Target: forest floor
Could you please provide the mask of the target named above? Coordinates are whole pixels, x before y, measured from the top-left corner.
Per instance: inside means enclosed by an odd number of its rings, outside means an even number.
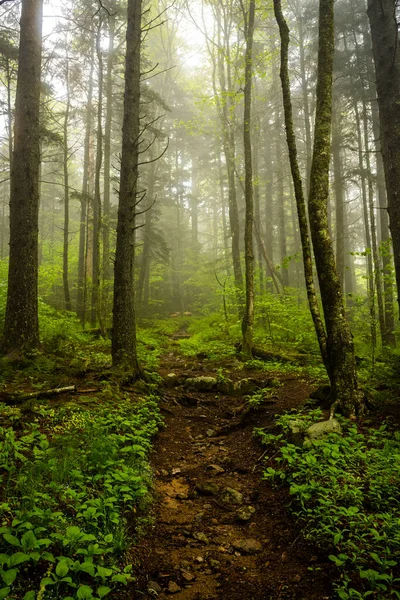
[[[133,550],[133,563],[137,566],[134,598],[176,598],[180,600],[266,600],[270,599],[325,600],[332,598],[332,581],[337,575],[331,562],[303,537],[301,529],[288,509],[290,498],[287,489],[275,489],[261,477],[266,466],[263,447],[253,433],[255,427],[274,429],[274,415],[302,405],[312,390],[310,382],[295,375],[282,374],[275,376],[279,381],[271,399],[260,408],[243,416],[244,398],[212,393],[190,392],[181,387],[165,389],[160,406],[166,426],[158,434],[152,454],[152,464],[155,475],[155,504],[147,533]],[[185,359],[172,353],[164,359],[161,370],[162,377],[172,372],[179,376],[185,373]],[[215,370],[198,360],[198,366],[191,369],[190,376],[215,376]],[[230,371],[230,377],[237,380],[243,378],[243,371]],[[266,373],[250,374],[262,381]]]

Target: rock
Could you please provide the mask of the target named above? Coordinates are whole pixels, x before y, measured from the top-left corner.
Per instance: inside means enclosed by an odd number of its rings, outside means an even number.
[[[196,562],[201,563],[205,562],[204,561],[204,558],[202,556],[198,556],[195,558]]]
[[[342,429],[339,423],[336,419],[330,419],[312,425],[307,429],[306,434],[307,438],[311,440],[317,440],[322,438],[331,433],[342,434]]]
[[[181,473],[181,469],[179,468],[173,468],[172,471],[172,475],[176,475]]]
[[[228,487],[223,489],[220,496],[221,501],[227,504],[235,504],[237,505],[242,503],[243,501],[243,495],[239,492],[232,488]]]
[[[194,518],[195,521],[197,522],[201,522],[204,516],[204,512],[199,512],[201,513],[196,514]]]
[[[181,576],[182,574],[182,578],[187,582],[190,582],[194,580],[195,578],[195,576],[189,572],[185,571],[182,571]]]
[[[180,592],[182,589],[176,582],[172,581],[170,581],[168,585],[168,592],[172,594]]]
[[[209,540],[207,536],[203,533],[201,532],[197,532],[193,534],[193,538],[207,545],[209,544]]]
[[[216,464],[211,464],[206,468],[209,470],[215,475],[224,473],[225,471],[222,467]]]
[[[262,545],[256,539],[248,538],[250,539],[237,540],[232,544],[235,549],[240,552],[247,554],[254,554],[260,552],[262,549]]]
[[[211,391],[216,388],[218,382],[216,378],[207,376],[199,376],[201,377],[190,378],[186,379],[185,384],[184,384],[186,388],[204,392]]]
[[[246,378],[234,383],[233,392],[236,395],[244,395],[249,394],[253,392],[257,389],[257,382],[249,378]]]
[[[204,482],[202,483],[198,483],[195,487],[195,491],[202,495],[209,496],[214,496],[219,494],[220,488],[218,485],[212,482]]]
[[[157,582],[153,581],[149,581],[147,585],[147,588],[149,592],[156,592],[157,594],[163,591],[161,587]]]
[[[178,385],[178,376],[174,373],[170,373],[165,377],[164,382],[167,387],[174,387]]]
[[[251,506],[243,506],[237,511],[236,516],[239,521],[249,521],[254,513],[255,513],[255,508]]]
[[[218,570],[221,566],[221,562],[215,559],[210,559],[209,562],[211,568],[215,570]]]
[[[216,389],[219,393],[226,395],[232,395],[234,392],[234,387],[235,385],[233,381],[229,379],[225,379],[222,381],[218,381]]]
[[[213,437],[215,435],[215,431],[212,429],[207,429],[206,433],[207,437]]]

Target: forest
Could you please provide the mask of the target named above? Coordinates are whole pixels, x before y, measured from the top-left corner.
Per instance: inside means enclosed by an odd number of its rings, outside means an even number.
[[[260,600],[400,599],[400,329],[400,8],[398,0],[58,0],[0,0],[0,599],[35,600],[117,599]]]

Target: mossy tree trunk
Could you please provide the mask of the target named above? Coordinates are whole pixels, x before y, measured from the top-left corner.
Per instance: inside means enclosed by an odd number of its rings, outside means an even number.
[[[141,44],[141,0],[128,0],[125,69],[125,84],[120,181],[114,279],[112,354],[113,365],[124,370],[132,377],[139,375],[139,367],[137,357],[134,275],[135,237],[140,129],[140,66]]]
[[[338,403],[345,414],[351,415],[360,408],[360,394],[357,388],[357,382],[353,340],[345,315],[345,311],[339,278],[337,274],[334,254],[328,224],[329,171],[331,152],[332,106],[332,77],[334,50],[334,0],[320,0],[319,17],[319,36],[315,126],[313,156],[310,179],[309,208],[310,227],[321,294],[327,337],[328,371],[331,383],[333,399]]]
[[[8,285],[5,324],[2,349],[5,353],[14,350],[30,351],[39,345],[38,303],[38,220],[39,198],[40,146],[40,130],[39,119],[42,37],[42,0],[23,0],[20,24],[20,40],[15,114],[14,141],[10,187],[10,247]]]
[[[327,351],[327,340],[323,322],[319,310],[313,276],[313,266],[311,245],[309,236],[306,206],[303,189],[303,185],[297,155],[297,148],[294,130],[290,84],[288,67],[289,45],[289,30],[282,11],[281,0],[274,0],[275,16],[279,27],[281,40],[281,66],[280,73],[282,88],[286,134],[290,164],[295,194],[302,249],[305,281],[309,306],[323,361],[329,371],[329,365]]]
[[[253,240],[253,182],[252,159],[251,130],[251,113],[253,60],[252,56],[253,48],[254,27],[255,15],[255,0],[250,0],[248,12],[244,14],[245,24],[245,37],[246,41],[245,64],[244,109],[244,138],[245,184],[245,280],[246,284],[245,295],[245,309],[242,322],[243,346],[243,355],[245,359],[250,359],[252,355],[254,314],[254,263]]]

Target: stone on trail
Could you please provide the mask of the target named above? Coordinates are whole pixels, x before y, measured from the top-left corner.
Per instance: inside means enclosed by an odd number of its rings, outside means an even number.
[[[250,538],[248,539],[238,540],[232,543],[233,547],[238,551],[247,554],[254,554],[259,552],[263,549],[261,543],[254,539]]]
[[[168,585],[168,592],[172,594],[180,592],[182,588],[175,582],[174,581],[170,581]]]
[[[194,580],[195,578],[196,577],[192,574],[186,571],[182,571],[181,576],[182,574],[182,578],[187,582],[190,582]]]
[[[238,491],[232,488],[228,487],[223,489],[220,496],[221,501],[227,504],[236,504],[234,505],[242,504],[243,500],[243,495]]]
[[[147,585],[147,588],[149,592],[153,592],[157,593],[157,594],[161,592],[162,590],[161,586],[156,582],[154,581],[149,581]]]
[[[331,433],[342,434],[342,429],[339,422],[335,419],[330,419],[312,425],[307,429],[306,434],[307,438],[311,440],[317,440],[322,438]]]
[[[255,508],[251,506],[243,506],[237,511],[236,516],[239,521],[249,521],[254,513],[255,513]]]
[[[211,464],[206,468],[209,470],[215,475],[224,473],[226,471],[219,465],[215,464]]]
[[[179,380],[178,376],[174,373],[169,373],[165,378],[164,382],[167,387],[174,387],[178,385],[179,383],[178,379]]]
[[[190,378],[186,379],[184,386],[189,389],[192,389],[197,391],[202,392],[212,391],[216,386],[218,382],[215,377],[205,376],[198,376],[200,377]]]
[[[207,536],[203,533],[201,532],[197,532],[193,534],[193,538],[207,545],[209,544],[209,540]]]
[[[195,487],[195,491],[198,493],[202,495],[209,496],[214,496],[218,494],[220,490],[220,487],[216,484],[212,482],[205,482],[203,483],[198,483]]]

